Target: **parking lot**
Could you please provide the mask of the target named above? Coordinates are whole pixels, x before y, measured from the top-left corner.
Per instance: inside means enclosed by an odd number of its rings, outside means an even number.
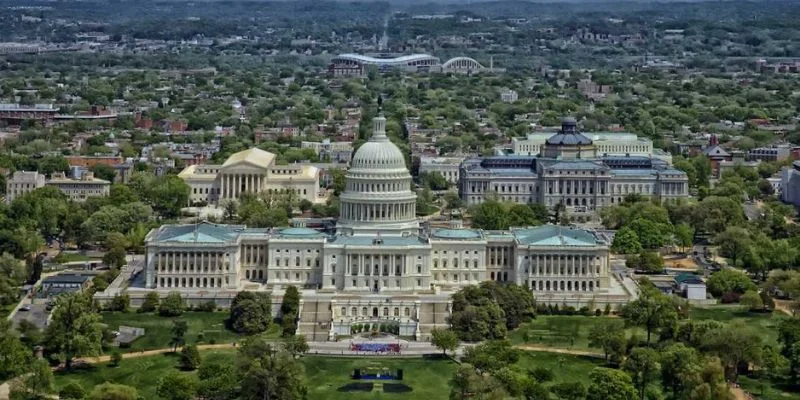
[[[14,315],[12,319],[15,327],[23,320],[27,320],[35,324],[38,328],[42,329],[46,328],[46,324],[49,313],[46,309],[47,305],[46,302],[40,302],[40,304],[29,304],[23,305]],[[30,310],[25,311],[26,307]]]

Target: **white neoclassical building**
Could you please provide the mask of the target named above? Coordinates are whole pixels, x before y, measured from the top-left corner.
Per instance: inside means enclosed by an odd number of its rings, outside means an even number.
[[[450,297],[455,290],[489,280],[517,283],[530,289],[540,301],[569,305],[624,303],[629,297],[609,279],[608,245],[603,236],[587,231],[557,226],[542,226],[491,232],[473,229],[438,228],[430,231],[422,230],[416,216],[416,198],[402,152],[385,136],[385,118],[374,119],[375,134],[356,153],[346,177],[346,189],[341,195],[341,215],[334,234],[307,228],[259,229],[207,223],[163,226],[150,232],[146,239],[146,255],[143,285],[127,288],[134,298],[152,290],[163,292],[178,290],[195,303],[212,299],[223,305],[240,290],[271,291],[277,304],[288,284],[303,288],[299,332],[314,340],[328,340],[340,335],[349,335],[353,324],[390,322],[399,324],[400,334],[426,340],[434,327],[446,327],[451,308]]]
[[[252,148],[231,155],[222,165],[203,164],[189,166],[178,174],[190,187],[190,203],[220,204],[224,200],[236,200],[242,193],[293,193],[297,199],[306,199],[314,203],[324,203],[327,199],[324,191],[320,189],[320,169],[312,165],[300,164],[277,165],[275,161],[275,154],[256,148]]]
[[[551,208],[561,204],[571,213],[578,216],[589,216],[599,208],[621,203],[627,195],[637,194],[665,201],[689,198],[688,177],[684,172],[670,167],[667,161],[652,156],[652,143],[630,143],[609,148],[603,148],[609,143],[598,142],[578,131],[576,121],[572,118],[564,118],[561,130],[549,136],[542,144],[530,149],[524,148],[522,153],[535,155],[510,155],[468,159],[462,163],[460,172],[459,193],[463,201],[469,205],[479,204],[494,197],[501,201],[527,204],[538,203]],[[630,155],[638,152],[650,155]]]

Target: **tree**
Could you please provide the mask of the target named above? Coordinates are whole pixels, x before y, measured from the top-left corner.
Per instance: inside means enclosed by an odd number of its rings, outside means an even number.
[[[606,368],[596,367],[589,373],[590,383],[587,392],[586,400],[635,400],[637,396],[631,377],[622,371]]]
[[[233,299],[230,310],[230,316],[228,322],[232,329],[240,333],[248,334],[248,335],[265,332],[269,327],[271,320],[271,300],[267,294],[242,291]]]
[[[692,246],[694,237],[694,230],[689,224],[683,223],[675,226],[675,234],[676,244],[681,248],[682,252],[685,252],[687,248]]]
[[[488,200],[478,205],[474,206],[470,209],[470,213],[472,216],[472,227],[477,229],[492,230],[502,230],[508,228],[508,216],[502,204],[494,200]]]
[[[541,225],[542,221],[538,220],[536,215],[532,209],[528,206],[523,204],[514,204],[509,207],[507,221],[508,226],[519,227],[523,227]]]
[[[176,372],[172,372],[159,379],[157,386],[156,393],[161,397],[168,400],[193,400],[196,395],[196,390],[197,382],[191,375],[183,374]]]
[[[438,349],[442,350],[444,355],[446,355],[448,350],[450,351],[454,351],[457,349],[460,342],[457,334],[451,330],[446,330],[434,329],[431,333],[431,343]]]
[[[586,386],[580,382],[560,382],[550,387],[550,391],[560,400],[585,400],[588,393]]]
[[[158,308],[159,315],[169,317],[174,317],[182,315],[186,308],[186,304],[183,298],[179,292],[170,292],[161,302]]]
[[[309,349],[305,336],[301,335],[293,335],[285,338],[283,345],[284,350],[294,358],[296,358],[301,355],[307,353]]]
[[[124,385],[106,382],[95,387],[86,400],[137,400],[140,398],[136,389],[132,387]]]
[[[182,348],[179,364],[181,369],[187,371],[191,371],[197,369],[201,363],[201,356],[198,349],[196,345],[187,345]]]
[[[736,293],[743,294],[749,290],[757,290],[756,286],[748,276],[740,272],[733,269],[724,269],[712,274],[707,281],[707,284],[709,292],[716,297],[721,296],[726,293]]]
[[[505,366],[515,364],[519,358],[519,351],[514,348],[508,340],[491,340],[466,349],[463,362],[471,364],[480,374],[490,374]]]
[[[719,250],[721,255],[730,259],[731,259],[731,265],[736,266],[738,261],[742,260],[753,245],[750,233],[748,230],[743,228],[733,226],[735,227],[729,227],[715,237],[714,242],[719,245]]]
[[[243,358],[241,370],[241,386],[242,398],[257,399],[270,399],[297,400],[305,398],[307,391],[306,387],[303,383],[304,370],[302,365],[288,354],[275,351],[261,338],[253,337],[244,341],[239,350],[239,356]]]
[[[628,227],[622,227],[614,236],[611,248],[614,252],[621,254],[635,254],[641,252],[642,246],[636,233]]]
[[[281,307],[281,323],[283,332],[283,336],[289,336],[294,335],[297,329],[297,320],[299,316],[299,308],[300,296],[299,292],[295,286],[289,285],[286,290],[283,297]]]
[[[739,298],[739,303],[745,306],[750,310],[758,310],[763,309],[764,303],[761,297],[757,291],[753,290],[748,290]]]
[[[451,392],[450,393],[450,400],[456,400],[487,399],[498,400],[506,398],[507,396],[501,384],[494,377],[478,375],[470,364],[466,363],[462,363],[457,369],[450,381]]]
[[[757,365],[760,363],[763,349],[763,344],[761,336],[745,327],[741,324],[735,324],[721,329],[717,329],[706,334],[705,339],[702,347],[715,355],[722,361],[726,374],[732,381],[736,382],[740,369],[747,369],[749,365]]]
[[[637,236],[642,247],[646,249],[657,249],[669,243],[672,235],[673,227],[668,223],[657,222],[649,218],[637,218],[624,226],[629,227],[637,234]]]
[[[681,398],[681,394],[687,393],[693,389],[693,383],[689,374],[694,373],[699,367],[700,358],[696,350],[681,343],[673,343],[664,348],[661,352],[659,362],[661,369],[661,380],[663,388],[667,391],[672,394],[673,398]]]
[[[179,216],[181,207],[187,207],[191,189],[181,178],[175,175],[166,175],[157,177],[147,173],[135,173],[131,179],[130,185],[136,193],[139,193],[144,202],[148,204],[160,215],[167,218],[173,218]]]
[[[185,320],[179,319],[173,320],[173,325],[171,329],[172,336],[169,343],[173,346],[173,352],[176,352],[178,347],[184,344],[185,340],[185,335],[188,330],[188,325]]]
[[[101,350],[102,332],[99,314],[93,309],[91,296],[87,293],[66,293],[57,297],[46,332],[45,346],[48,352],[58,354],[63,359],[68,370],[72,368],[72,361],[74,357],[96,356]]]
[[[10,305],[17,301],[19,297],[19,293],[18,286],[24,283],[27,276],[24,265],[21,261],[16,259],[10,253],[3,253],[0,257],[0,305]]]
[[[9,398],[13,400],[43,399],[48,398],[54,391],[54,380],[51,368],[46,361],[41,359],[33,362],[30,368],[30,372],[17,381],[12,384]]]
[[[672,325],[677,321],[678,316],[675,305],[669,297],[662,294],[653,288],[643,287],[639,297],[622,308],[621,315],[629,325],[643,327],[647,333],[647,343],[650,343],[651,334],[658,329]]]
[[[619,364],[624,357],[626,341],[624,332],[624,328],[621,323],[615,322],[608,322],[610,323],[597,324],[592,328],[589,334],[589,346],[602,349],[604,353],[606,363]]]
[[[65,385],[58,393],[60,399],[69,400],[83,400],[86,396],[86,391],[77,381],[71,381]]]
[[[201,398],[209,400],[224,400],[237,398],[238,384],[238,378],[234,366],[232,362],[211,358],[206,358],[201,364],[198,373],[199,383],[197,387],[197,393]]]
[[[113,166],[98,163],[91,168],[91,170],[95,177],[99,179],[105,180],[109,182],[113,182],[116,177],[116,171]]]
[[[659,253],[651,251],[643,251],[636,255],[629,256],[626,262],[626,266],[630,268],[648,273],[661,273],[664,269],[664,262]]]
[[[646,390],[649,384],[656,379],[660,371],[659,356],[655,350],[648,348],[635,348],[622,365],[623,369],[630,374],[634,385],[639,390],[640,400],[644,400]]]
[[[157,292],[152,291],[147,293],[144,300],[142,304],[138,310],[140,312],[152,312],[159,308],[160,298]]]
[[[126,293],[122,294],[118,294],[113,297],[111,301],[107,305],[105,310],[109,311],[128,312],[130,305],[130,296]]]
[[[0,380],[7,380],[17,376],[25,372],[33,359],[30,349],[26,348],[17,336],[13,332],[9,321],[2,319],[0,322],[0,352],[3,356],[0,359]]]

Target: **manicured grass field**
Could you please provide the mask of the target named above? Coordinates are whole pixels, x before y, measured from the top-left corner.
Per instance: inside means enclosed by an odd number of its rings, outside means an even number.
[[[301,359],[306,371],[305,379],[310,399],[352,400],[383,399],[436,399],[447,398],[450,390],[449,382],[457,366],[453,360],[436,358],[432,359],[414,358],[407,359],[389,358],[345,358],[314,356],[306,356]],[[106,364],[98,364],[86,369],[80,369],[70,373],[56,372],[56,385],[59,389],[71,381],[79,382],[86,390],[107,381],[136,387],[143,398],[156,399],[156,390],[159,378],[172,371],[177,371],[178,355],[164,354],[123,360],[119,367],[110,367]],[[601,364],[602,360],[569,355],[533,352],[525,352],[517,365],[524,370],[540,367],[551,368],[555,373],[554,383],[565,381],[570,382],[580,381],[586,383],[591,369]],[[402,368],[404,372],[403,391],[395,393],[384,391],[355,391],[350,389],[354,383],[374,383],[374,381],[353,381],[350,376],[355,368],[377,367],[393,369]],[[233,350],[202,351],[203,360],[213,358],[231,359],[236,356]],[[384,389],[398,382],[385,382]],[[182,372],[190,375],[195,372]]]
[[[141,314],[133,312],[125,313],[114,312],[116,313],[105,312],[101,314],[104,322],[113,330],[118,330],[120,325],[143,328],[145,329],[145,335],[135,340],[130,347],[121,349],[123,351],[135,351],[164,348],[169,347],[172,334],[173,318],[161,317],[151,313]],[[185,312],[180,318],[187,322],[188,330],[185,336],[186,342],[191,344],[228,343],[239,340],[241,336],[225,327],[225,320],[229,317],[227,312]],[[265,336],[277,338],[280,334],[278,325],[273,324]],[[203,340],[198,340],[201,333]]]
[[[159,379],[169,372],[177,370],[179,355],[170,353],[164,354],[123,360],[118,367],[111,367],[106,363],[96,364],[85,369],[77,369],[69,373],[62,371],[55,373],[56,388],[59,389],[74,380],[89,392],[94,386],[107,382],[122,384],[134,387],[138,390],[142,399],[158,399],[156,392]],[[231,351],[217,351],[211,352],[207,351],[202,353],[204,359],[215,358],[233,358],[235,353]],[[182,372],[188,374],[193,374],[196,372]]]
[[[783,389],[781,383],[764,380],[756,380],[746,376],[739,376],[739,382],[741,388],[763,400],[796,400],[800,399],[800,394],[796,388],[792,388],[793,392],[790,392]]]
[[[743,310],[741,306],[726,306],[722,305],[704,308],[693,308],[690,313],[690,318],[697,320],[701,320],[710,319],[726,323],[741,325],[758,333],[761,338],[767,343],[773,344],[777,344],[778,335],[777,330],[778,325],[781,321],[791,317],[781,312],[777,311],[770,313],[751,313]]]
[[[539,345],[551,347],[568,348],[583,350],[589,350],[589,334],[596,325],[614,323],[624,325],[624,320],[614,317],[560,316],[543,315],[538,317],[530,322],[522,325],[508,335],[513,344],[526,344]],[[625,328],[629,336],[635,332],[640,332],[640,336],[644,338],[644,331],[636,328]],[[528,340],[524,341],[526,331]]]
[[[590,349],[589,344],[589,334],[594,326],[611,322],[624,323],[623,319],[616,317],[556,316],[542,315],[530,322],[521,325],[519,329],[509,333],[509,337],[514,344],[527,344],[586,350]],[[779,312],[774,312],[770,314],[752,313],[745,311],[739,306],[713,306],[704,308],[693,308],[690,313],[690,318],[696,320],[704,320],[711,319],[726,323],[740,324],[757,332],[767,343],[777,343],[777,325],[784,319],[789,317]],[[629,337],[636,332],[641,338],[645,338],[645,331],[638,328],[626,328],[626,332]],[[523,340],[527,331],[528,341]]]

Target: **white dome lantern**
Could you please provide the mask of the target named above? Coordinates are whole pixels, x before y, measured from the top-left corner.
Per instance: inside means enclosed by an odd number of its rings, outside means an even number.
[[[406,170],[405,157],[399,148],[390,141],[385,132],[386,120],[382,115],[373,119],[374,128],[374,132],[370,140],[362,145],[356,152],[351,162],[351,168],[358,169],[401,169]]]
[[[412,180],[405,163],[405,157],[402,151],[390,141],[385,132],[386,120],[382,115],[373,119],[374,131],[372,137],[356,151],[346,176],[346,189],[340,196],[340,217],[337,226],[340,232],[348,234],[366,234],[373,235],[378,233],[391,235],[418,232],[419,226],[416,216],[416,194],[411,190]]]

